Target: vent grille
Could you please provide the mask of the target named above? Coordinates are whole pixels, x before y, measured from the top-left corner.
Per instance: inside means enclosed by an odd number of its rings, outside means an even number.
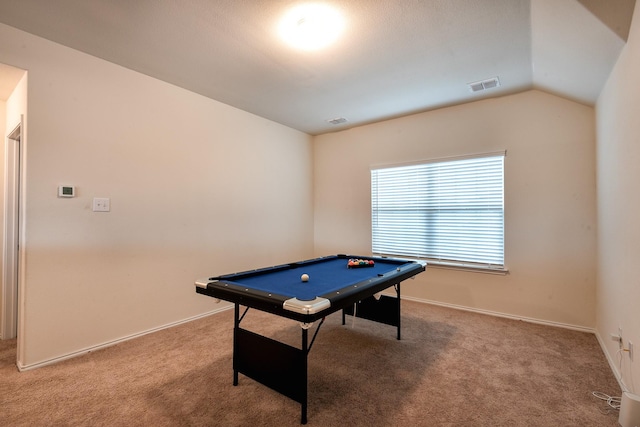
[[[476,82],[470,83],[468,85],[471,92],[477,92],[498,87],[500,86],[500,82],[498,76],[493,78],[484,80]]]
[[[337,118],[325,120],[329,123],[333,125],[336,125],[341,124],[347,122],[347,119],[346,119],[342,117],[339,117]]]

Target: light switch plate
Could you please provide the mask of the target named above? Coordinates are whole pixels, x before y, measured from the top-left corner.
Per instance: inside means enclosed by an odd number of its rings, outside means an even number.
[[[94,198],[93,201],[93,211],[96,212],[109,212],[110,210],[110,199],[108,198]]]

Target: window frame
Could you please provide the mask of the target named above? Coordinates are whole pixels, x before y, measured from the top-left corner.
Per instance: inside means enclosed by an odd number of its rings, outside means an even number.
[[[371,201],[371,241],[372,253],[376,255],[399,257],[424,260],[431,266],[442,268],[496,274],[507,274],[509,270],[506,265],[505,230],[506,226],[505,221],[505,174],[506,150],[502,151],[460,156],[439,158],[395,164],[384,164],[372,165],[370,169]],[[450,163],[459,161],[495,157],[502,157],[501,190],[501,217],[501,244],[502,264],[497,263],[477,262],[460,259],[448,259],[441,257],[431,257],[424,254],[417,255],[409,251],[402,253],[396,250],[385,251],[385,248],[375,248],[375,229],[376,207],[374,191],[374,172],[380,170],[401,168],[424,165],[425,169],[429,169],[429,165]],[[423,190],[415,190],[416,194]]]

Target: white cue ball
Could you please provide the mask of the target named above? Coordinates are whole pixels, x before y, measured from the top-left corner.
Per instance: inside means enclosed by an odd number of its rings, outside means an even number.
[[[301,279],[303,282],[307,282],[309,279],[309,275],[307,274],[303,274],[301,275]]]

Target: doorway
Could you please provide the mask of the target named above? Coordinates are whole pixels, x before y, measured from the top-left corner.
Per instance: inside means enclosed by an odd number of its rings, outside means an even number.
[[[17,337],[18,301],[19,257],[19,217],[20,195],[20,162],[22,122],[6,137],[5,148],[5,173],[4,206],[5,210],[4,231],[2,283],[2,294],[0,312],[0,332],[3,339],[11,339]]]

